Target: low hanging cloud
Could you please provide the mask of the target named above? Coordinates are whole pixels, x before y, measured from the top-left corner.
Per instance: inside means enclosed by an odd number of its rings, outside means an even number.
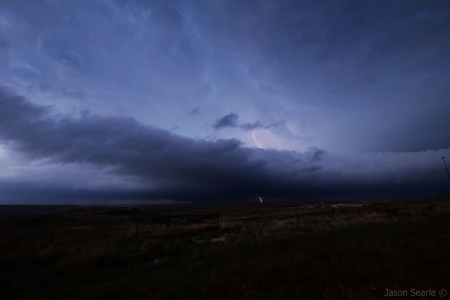
[[[215,121],[212,127],[214,130],[218,130],[229,127],[232,128],[239,128],[245,131],[248,131],[256,129],[260,129],[262,128],[267,129],[280,126],[281,122],[276,122],[266,126],[263,126],[260,121],[256,121],[252,123],[239,123],[239,115],[235,113],[231,113],[222,117]]]
[[[50,164],[76,164],[87,168],[98,167],[108,168],[110,174],[121,177],[134,178],[138,181],[152,183],[139,189],[119,190],[112,186],[108,189],[70,191],[57,188],[53,193],[69,199],[84,198],[101,199],[114,197],[124,199],[165,199],[199,201],[237,201],[259,196],[263,197],[304,200],[319,199],[390,197],[433,196],[448,195],[450,188],[440,156],[450,155],[450,150],[444,150],[407,153],[381,153],[347,154],[331,153],[314,147],[303,153],[268,149],[244,148],[238,139],[210,141],[190,139],[165,130],[139,123],[133,118],[97,115],[86,112],[77,117],[52,113],[52,108],[35,104],[1,87],[0,92],[0,142],[10,150],[21,154],[28,160],[44,160]],[[7,189],[12,196],[16,192],[26,196],[27,188],[16,182]],[[216,125],[237,124],[238,116],[232,114]],[[39,193],[52,193],[52,188],[38,190],[29,188],[29,196]],[[5,180],[0,180],[0,184],[5,190]]]
[[[219,130],[228,127],[237,127],[238,125],[238,121],[239,117],[238,115],[234,113],[230,113],[230,114],[224,116],[218,119],[212,126],[215,130]]]

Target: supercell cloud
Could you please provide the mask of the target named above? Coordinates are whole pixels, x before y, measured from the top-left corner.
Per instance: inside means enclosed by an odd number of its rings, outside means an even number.
[[[441,157],[450,157],[450,100],[450,3],[446,1],[271,1],[121,1],[5,1],[0,2],[0,203],[94,203],[102,201],[167,200],[198,202],[257,201],[259,197],[276,200],[299,200],[369,199],[449,196],[450,188]],[[252,133],[263,147],[257,149]]]
[[[120,197],[144,199],[155,199],[166,198],[191,201],[226,200],[234,201],[252,198],[258,195],[273,198],[307,199],[339,197],[408,196],[427,193],[435,195],[445,191],[445,178],[439,158],[449,152],[445,150],[408,153],[337,154],[313,148],[305,152],[285,151],[267,149],[245,148],[237,139],[209,141],[186,138],[156,127],[141,124],[131,117],[102,116],[85,111],[81,115],[75,116],[54,113],[52,108],[34,104],[22,97],[2,89],[0,93],[0,138],[10,151],[21,154],[30,160],[44,160],[49,163],[82,166],[87,169],[94,167],[109,168],[109,173],[116,176],[133,178],[140,185],[134,189],[121,189],[113,185],[84,191],[79,189],[71,192],[88,197],[108,197],[115,198]],[[49,181],[41,193],[63,193],[60,187],[53,187]],[[118,194],[104,191],[105,188],[116,189]]]

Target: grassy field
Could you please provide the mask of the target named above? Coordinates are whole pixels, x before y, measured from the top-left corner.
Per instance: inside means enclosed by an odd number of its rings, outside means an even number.
[[[269,204],[225,206],[211,205],[180,205],[124,207],[32,206],[0,206],[0,299],[383,299],[388,290],[407,290],[408,297],[391,297],[397,299],[410,299],[411,289],[436,291],[436,297],[422,297],[426,299],[440,298],[437,293],[441,289],[450,289],[450,200],[437,199],[372,203],[367,202],[346,204]]]

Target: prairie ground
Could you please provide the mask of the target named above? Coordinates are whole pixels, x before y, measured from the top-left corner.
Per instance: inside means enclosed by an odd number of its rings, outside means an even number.
[[[66,206],[0,206],[0,299],[381,299],[389,291],[408,291],[396,299],[410,299],[411,289],[436,292],[436,296],[423,296],[424,299],[440,298],[438,292],[442,289],[450,290],[450,201],[444,199],[336,204],[265,204],[243,205],[169,205],[128,207]]]

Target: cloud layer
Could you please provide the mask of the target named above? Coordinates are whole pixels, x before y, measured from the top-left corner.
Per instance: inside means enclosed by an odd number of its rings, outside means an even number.
[[[0,5],[0,85],[8,85],[37,104],[50,105],[63,112],[78,112],[85,110],[104,115],[131,116],[143,124],[151,124],[164,129],[177,128],[178,133],[190,138],[237,138],[251,146],[252,138],[245,130],[260,129],[267,135],[259,134],[260,142],[273,148],[303,151],[312,146],[333,151],[359,152],[436,150],[450,147],[450,125],[448,96],[450,92],[450,1],[350,1],[336,0],[287,1],[269,0],[247,1],[232,0],[200,1],[171,0],[125,1],[121,0],[63,1],[1,0]],[[250,121],[230,130],[214,130],[209,124],[229,113],[238,114],[241,121]],[[285,126],[266,128],[258,126],[271,124],[281,120],[285,121]]]
[[[134,178],[141,188],[122,190],[112,183],[109,189],[79,190],[71,194],[73,198],[167,199],[195,201],[239,201],[260,196],[275,199],[290,199],[305,200],[344,197],[404,197],[418,195],[445,195],[450,190],[440,156],[450,155],[450,150],[401,153],[338,154],[314,148],[302,153],[293,151],[279,151],[268,149],[244,148],[238,139],[210,141],[191,139],[151,126],[142,124],[130,117],[104,116],[87,112],[76,116],[57,113],[51,107],[34,104],[27,99],[3,88],[0,91],[0,142],[13,152],[20,153],[28,160],[42,160],[48,164],[83,165],[87,168],[108,168],[110,174],[119,177]],[[63,193],[61,188],[53,189],[50,181],[45,189],[41,189],[40,193]],[[4,186],[8,178],[1,178],[0,185]],[[36,193],[36,189],[28,187],[29,194]],[[12,190],[14,186],[24,185],[20,183],[10,184]],[[27,192],[27,187],[21,187],[23,194]]]

